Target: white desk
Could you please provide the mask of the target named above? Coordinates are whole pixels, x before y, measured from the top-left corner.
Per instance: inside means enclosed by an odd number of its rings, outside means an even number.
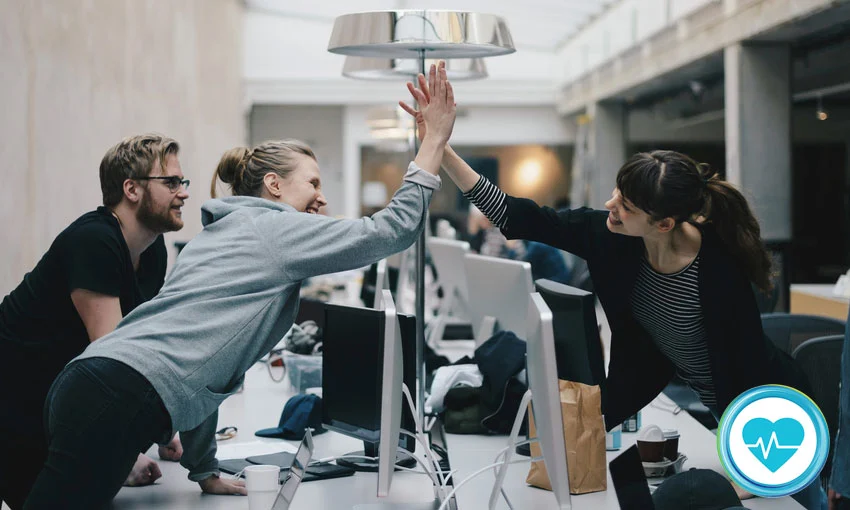
[[[115,499],[114,508],[119,510],[155,508],[181,510],[208,509],[213,510],[248,509],[248,498],[237,496],[214,496],[202,494],[197,484],[187,479],[187,471],[176,463],[159,461],[164,476],[154,486],[134,488],[123,487]],[[275,383],[270,380],[264,367],[258,365],[250,369],[246,376],[245,391],[226,400],[220,410],[219,427],[234,425],[240,429],[236,438],[220,443],[265,441],[274,442],[279,440],[256,438],[253,431],[277,425],[285,401],[293,394],[288,383]],[[358,473],[351,477],[303,483],[293,503],[293,509],[346,509],[358,504],[376,502],[376,475],[372,473]],[[684,467],[707,467],[720,471],[713,434],[684,412],[676,416],[648,406],[644,411],[643,424],[655,423],[665,428],[674,427],[681,431],[680,450],[689,457]],[[508,438],[501,436],[447,435],[452,469],[460,469],[454,476],[458,482],[471,472],[492,462],[495,453],[506,444]],[[524,481],[529,464],[517,464],[510,467],[506,478],[505,489],[517,508],[551,508],[555,505],[553,493],[526,486]],[[433,495],[430,480],[423,474],[396,472],[388,502],[428,502]],[[459,490],[457,502],[461,510],[484,508],[493,482],[492,474],[483,474]],[[328,432],[315,437],[316,458],[342,455],[363,448],[360,442],[339,434]],[[610,478],[609,491],[572,497],[575,510],[588,509],[619,508]],[[744,502],[745,506],[755,509],[798,509],[802,508],[790,498],[771,500],[755,498]],[[635,434],[623,434],[624,449],[634,443]],[[620,452],[608,452],[608,461]],[[148,454],[156,458],[154,448]],[[507,508],[501,501],[500,508]]]
[[[684,411],[677,415],[649,406],[642,411],[642,425],[656,424],[664,428],[676,428],[680,434],[679,450],[688,457],[683,468],[688,469],[692,467],[707,468],[723,473],[716,450],[716,436]],[[459,483],[471,473],[493,462],[497,452],[507,445],[507,436],[475,436],[448,434],[447,438],[451,468],[459,470],[454,476],[455,483]],[[555,508],[556,502],[552,492],[531,487],[524,484],[530,463],[520,463],[509,466],[504,485],[504,489],[515,508]],[[485,473],[461,487],[456,495],[459,510],[485,508],[495,477],[490,473]],[[608,472],[608,491],[572,496],[573,510],[619,509],[613,483]],[[775,499],[754,498],[743,501],[744,506],[755,509],[803,509],[801,505],[789,497]],[[622,433],[622,450],[606,453],[608,462],[635,443],[636,433]],[[508,508],[502,498],[496,508]],[[524,458],[514,455],[513,459]]]
[[[267,441],[279,443],[283,440],[257,438],[254,434],[255,430],[277,426],[285,402],[293,393],[288,382],[273,383],[263,365],[255,365],[246,374],[244,391],[227,399],[219,409],[219,427],[238,426],[238,434],[235,438],[218,443],[222,445],[243,442]],[[156,508],[178,510],[248,510],[248,498],[240,496],[203,495],[198,484],[187,479],[188,471],[177,463],[157,460],[164,476],[155,485],[146,487],[123,487],[115,498],[113,508],[117,510]],[[377,502],[377,475],[373,473],[357,473],[350,477],[302,483],[293,502],[292,510],[344,510],[359,504]],[[424,474],[396,472],[393,478],[390,496],[379,500],[389,502],[421,502],[433,500],[433,491],[430,479]],[[341,455],[362,449],[362,442],[334,432],[327,432],[314,437],[315,448],[314,459]],[[155,446],[147,454],[157,459]],[[290,442],[294,447],[298,442]]]

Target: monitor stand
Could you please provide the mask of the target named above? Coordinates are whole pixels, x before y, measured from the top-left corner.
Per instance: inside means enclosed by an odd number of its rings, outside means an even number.
[[[516,446],[515,451],[516,454],[521,456],[530,457],[531,455],[530,448],[530,444],[524,444]]]
[[[364,441],[364,450],[349,453],[342,456],[352,458],[338,458],[335,463],[340,466],[348,467],[356,471],[371,472],[378,472],[378,443],[373,443]],[[399,449],[396,455],[396,465],[401,467],[412,468],[416,466],[417,462],[413,456]],[[371,458],[376,460],[367,460]]]
[[[515,454],[527,457],[531,457],[530,447],[530,443],[524,443],[526,444],[521,444],[515,447]],[[529,428],[527,412],[523,422],[523,426],[525,429],[525,439],[530,439],[528,434]]]

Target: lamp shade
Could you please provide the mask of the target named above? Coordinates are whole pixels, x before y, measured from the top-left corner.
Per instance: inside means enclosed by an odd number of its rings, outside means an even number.
[[[345,61],[342,74],[348,78],[367,80],[409,80],[420,72],[419,62],[415,59],[386,59],[349,56]],[[488,76],[485,63],[482,58],[450,59],[446,61],[446,68],[448,79],[456,81],[483,79]],[[425,66],[426,72],[431,64],[437,64],[438,59],[425,59]]]
[[[336,17],[328,48],[329,52],[351,56],[391,59],[417,59],[422,52],[428,58],[446,59],[455,58],[476,58],[509,54],[516,50],[504,19],[494,15],[469,12],[432,10],[390,10],[348,14]]]

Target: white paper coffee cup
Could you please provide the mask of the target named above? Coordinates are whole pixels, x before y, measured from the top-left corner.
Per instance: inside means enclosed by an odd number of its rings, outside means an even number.
[[[273,491],[249,491],[248,494],[249,510],[270,510],[273,506],[279,491],[275,490]]]
[[[253,465],[245,468],[244,473],[248,495],[250,510],[269,510],[273,505],[279,489],[279,481],[280,467],[273,465]]]

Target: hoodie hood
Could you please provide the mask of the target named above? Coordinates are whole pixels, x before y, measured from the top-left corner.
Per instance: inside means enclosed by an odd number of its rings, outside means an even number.
[[[201,208],[201,214],[202,226],[206,226],[220,220],[233,212],[245,210],[250,213],[259,214],[270,210],[284,212],[297,212],[293,207],[287,204],[279,203],[258,197],[242,196],[234,196],[218,199],[212,199],[205,202]]]

